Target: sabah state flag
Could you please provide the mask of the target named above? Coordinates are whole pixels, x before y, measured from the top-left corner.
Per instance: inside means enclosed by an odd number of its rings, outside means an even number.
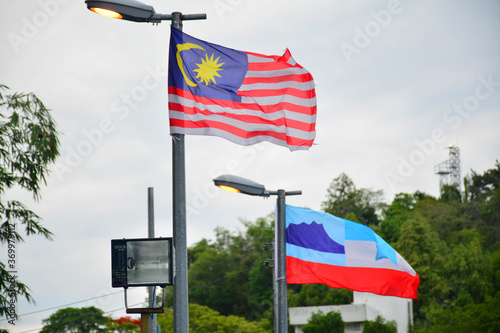
[[[417,294],[420,278],[410,265],[387,243],[371,229],[364,225],[339,218],[329,214],[286,205],[286,223],[287,283],[292,284],[325,284],[333,288],[343,288],[363,292],[371,292],[375,294],[417,299]]]

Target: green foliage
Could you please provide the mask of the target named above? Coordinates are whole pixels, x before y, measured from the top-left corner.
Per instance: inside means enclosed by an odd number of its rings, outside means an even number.
[[[457,236],[459,231],[469,229],[473,226],[467,216],[466,211],[466,206],[458,201],[453,201],[449,202],[441,200],[424,200],[419,202],[417,208],[418,213],[427,220],[431,222],[432,229],[437,232],[440,239],[450,246],[457,244],[460,240]]]
[[[65,333],[69,332],[76,333],[106,332],[106,328],[105,326],[108,322],[108,318],[103,315],[103,311],[95,307],[75,308],[70,307],[59,310],[43,321],[44,326],[40,332],[41,333]]]
[[[468,300],[469,298],[474,302],[483,302],[486,296],[493,292],[493,283],[492,279],[487,277],[492,277],[492,271],[491,262],[488,254],[483,248],[480,237],[476,230],[463,230],[457,233],[462,236],[463,241],[453,247],[447,257],[443,267],[443,276],[452,288],[451,293],[447,298],[449,300],[459,300],[466,296]],[[466,301],[463,305],[471,301]]]
[[[304,285],[288,285],[288,304],[290,307],[311,306],[329,305],[350,304],[353,300],[353,293],[351,290],[343,289],[334,289],[322,284],[308,284]]]
[[[8,90],[6,86],[0,85],[0,117],[2,121],[0,125],[0,158],[2,162],[0,166],[0,194],[17,184],[27,190],[32,192],[35,198],[40,198],[40,185],[46,181],[46,176],[49,172],[48,165],[53,162],[59,154],[59,141],[55,123],[50,114],[41,101],[33,94],[24,94],[2,95],[1,90]]]
[[[408,216],[417,206],[421,202],[425,200],[432,200],[433,198],[421,192],[417,191],[413,194],[401,193],[397,194],[391,203],[384,212],[385,218],[383,219],[377,232],[385,241],[391,244],[397,242],[400,236],[400,230],[403,223],[407,220]]]
[[[226,316],[231,315],[241,316],[253,320],[258,320],[272,315],[273,294],[272,269],[263,266],[266,258],[272,258],[272,252],[264,252],[264,243],[271,243],[274,237],[274,221],[271,215],[265,218],[260,218],[253,223],[246,221],[242,222],[245,228],[244,232],[232,233],[222,228],[217,228],[215,242],[204,239],[188,249],[189,271],[189,298],[191,302],[207,306]]]
[[[431,332],[429,333],[448,332],[463,333],[476,332],[497,333],[500,329],[500,303],[500,291],[493,296],[487,296],[484,302],[480,303],[469,303],[462,306],[456,306],[449,308],[442,306],[435,306],[429,312],[429,318],[432,324],[429,329],[415,332]]]
[[[488,170],[481,175],[473,171],[471,177],[466,177],[464,181],[465,187],[465,198],[467,202],[467,207],[469,215],[475,226],[481,233],[484,236],[485,244],[489,249],[497,249],[500,245],[500,162],[497,161],[494,169]]]
[[[495,291],[500,291],[500,247],[499,249],[492,253],[491,258],[492,274],[493,282],[493,286]]]
[[[23,297],[29,302],[34,301],[27,286],[18,280],[17,276],[11,275],[8,271],[15,267],[15,243],[23,242],[22,227],[27,236],[38,234],[50,240],[52,233],[41,225],[41,218],[19,201],[11,200],[5,200],[5,192],[14,187],[19,187],[32,193],[35,200],[39,200],[41,185],[45,183],[49,165],[54,162],[59,153],[59,141],[55,123],[50,114],[41,101],[33,94],[19,94],[5,95],[4,91],[9,89],[5,86],[0,84],[0,200],[0,243],[8,244],[9,250],[9,259],[7,263],[0,263],[0,316],[4,316],[11,321],[19,318],[15,309],[9,309],[9,301],[17,302],[19,297]]]
[[[416,319],[422,319],[426,316],[419,309],[424,308],[433,302],[443,300],[449,292],[451,288],[442,275],[442,269],[445,259],[443,255],[447,250],[446,244],[440,240],[437,232],[432,229],[429,221],[416,212],[401,226],[401,236],[396,245],[395,248],[415,270],[419,276],[421,280],[418,292],[420,301],[415,304],[415,309],[417,310]]]
[[[346,174],[342,173],[339,177],[335,178],[327,189],[327,199],[320,204],[324,212],[346,219],[348,214],[352,221],[358,222],[367,225],[378,225],[380,222],[378,214],[383,210],[385,206],[382,202],[382,191],[374,191],[367,189],[357,189],[352,180]]]
[[[441,195],[440,199],[445,202],[458,201],[460,202],[462,198],[461,195],[460,191],[457,187],[450,185],[443,185],[441,189]]]
[[[379,315],[374,321],[366,321],[364,322],[363,333],[397,333],[397,325],[395,321],[392,321],[386,322],[384,318]]]
[[[486,321],[481,324],[488,327],[495,319],[485,313],[481,316],[477,311],[484,310],[498,297],[500,276],[500,254],[493,249],[499,249],[498,230],[500,226],[500,202],[497,192],[500,188],[500,166],[497,161],[496,169],[488,170],[482,176],[472,171],[472,177],[465,178],[466,190],[463,202],[451,193],[443,193],[439,200],[427,198],[419,200],[403,221],[400,228],[401,237],[395,245],[396,250],[408,261],[420,276],[419,301],[414,303],[415,325],[419,332],[480,331],[484,330],[473,329],[472,318],[482,317]]]
[[[303,333],[323,333],[327,332],[332,333],[343,333],[345,324],[339,312],[332,311],[324,314],[320,311],[316,312],[318,313],[313,313],[307,324],[302,327]]]
[[[229,316],[224,316],[208,307],[196,304],[189,304],[189,322],[190,332],[195,333],[269,333],[272,331],[266,327],[270,326],[267,321],[249,322],[241,317],[231,315]],[[173,311],[170,309],[165,309],[165,313],[158,315],[157,322],[161,327],[163,333],[173,333]]]

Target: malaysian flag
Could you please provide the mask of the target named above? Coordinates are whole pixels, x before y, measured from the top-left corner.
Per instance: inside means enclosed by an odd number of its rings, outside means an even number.
[[[231,49],[199,40],[172,28],[171,33],[169,65],[169,82],[168,86],[170,129],[171,133],[218,136],[241,145],[250,145],[265,141],[287,147],[291,150],[304,150],[312,146],[315,137],[316,99],[313,79],[310,73],[294,61],[288,49],[282,56],[270,56]]]

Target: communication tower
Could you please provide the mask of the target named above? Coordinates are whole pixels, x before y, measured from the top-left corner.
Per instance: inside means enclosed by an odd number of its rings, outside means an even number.
[[[461,184],[460,155],[460,151],[457,146],[449,145],[449,159],[435,166],[435,173],[440,175],[440,188],[442,189],[444,185],[449,185],[454,187],[460,191],[461,189]]]

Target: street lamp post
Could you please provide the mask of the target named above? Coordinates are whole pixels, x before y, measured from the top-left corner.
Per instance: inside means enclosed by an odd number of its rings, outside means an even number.
[[[265,189],[264,185],[255,182],[238,176],[230,175],[221,175],[213,180],[215,185],[223,189],[233,192],[256,196],[267,197],[273,195],[277,195],[277,202],[275,231],[276,235],[275,250],[275,255],[277,259],[275,281],[278,290],[274,294],[275,298],[277,294],[278,301],[274,300],[275,324],[275,332],[280,333],[288,333],[287,303],[287,288],[286,263],[286,196],[295,195],[301,195],[302,191],[286,191],[282,189],[275,191],[269,191]]]
[[[187,270],[187,247],[186,214],[185,169],[185,157],[184,134],[172,134],[172,141],[173,217],[173,232],[175,267],[174,286],[174,333],[189,333],[189,328],[188,277]],[[174,29],[182,30],[182,20],[193,20],[206,19],[206,14],[191,14],[185,15],[179,12],[174,12],[171,14],[164,14],[156,13],[153,7],[134,0],[84,0],[89,10],[105,16],[137,22],[158,23],[164,20],[171,20]]]

